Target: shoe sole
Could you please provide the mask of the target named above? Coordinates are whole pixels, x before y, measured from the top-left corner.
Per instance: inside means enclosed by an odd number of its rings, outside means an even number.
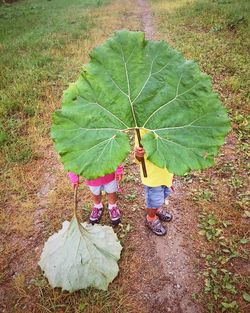
[[[93,225],[95,224],[99,224],[101,222],[99,221],[93,221],[89,220],[89,223]]]
[[[119,225],[117,224],[121,223],[121,219],[120,218],[114,221],[111,220],[112,225]]]

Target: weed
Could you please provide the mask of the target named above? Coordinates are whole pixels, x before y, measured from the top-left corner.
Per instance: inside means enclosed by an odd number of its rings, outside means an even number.
[[[227,22],[227,26],[230,30],[234,29],[240,25],[242,23],[246,22],[246,18],[242,15],[240,16],[235,16]]]
[[[230,176],[235,175],[236,171],[236,168],[234,163],[230,162],[226,162],[218,168],[217,172],[220,174],[224,174],[224,176]]]
[[[243,295],[243,298],[246,302],[250,302],[250,295],[249,294],[245,292]]]
[[[249,208],[250,206],[250,192],[244,192],[246,193],[241,193],[236,195],[236,204],[240,209],[245,210]]]
[[[231,238],[227,239],[224,235],[225,230],[232,224],[226,221],[222,221],[216,217],[214,213],[208,213],[204,210],[200,215],[200,222],[199,226],[200,230],[199,234],[204,236],[210,242],[214,242],[210,247],[211,250],[209,254],[203,252],[201,255],[205,260],[205,265],[206,269],[203,273],[204,279],[204,291],[212,296],[213,301],[208,303],[209,309],[212,313],[216,306],[215,303],[221,307],[224,311],[227,309],[238,309],[238,304],[236,300],[229,302],[229,296],[225,298],[225,294],[231,294],[230,299],[238,294],[237,286],[240,281],[239,276],[225,268],[226,264],[233,259],[240,257],[244,258],[248,258],[242,246],[248,243],[248,239],[244,238],[239,239],[233,235]]]
[[[218,32],[222,30],[223,30],[223,25],[217,24],[215,25],[211,28],[211,32]]]
[[[132,182],[136,180],[137,182],[138,178],[137,177],[133,177],[135,176],[131,174],[126,174],[124,178],[124,181],[127,182]]]
[[[239,176],[233,176],[228,182],[229,186],[235,190],[239,189],[239,188],[243,187],[244,184],[242,178]]]
[[[125,224],[125,225],[121,223],[119,225],[119,229],[117,233],[119,237],[120,238],[124,239],[128,234],[130,232],[134,229],[133,228],[130,223]]]
[[[126,200],[131,201],[135,200],[137,196],[135,193],[132,193],[124,196]]]
[[[204,235],[208,241],[214,240],[218,237],[219,237],[222,231],[222,229],[223,228],[219,227],[219,222],[214,213],[210,213],[202,212],[199,217],[200,217],[200,222],[198,226],[200,229],[199,233],[200,235]]]
[[[247,141],[249,137],[250,123],[249,124],[250,116],[248,115],[237,114],[239,113],[237,111],[236,114],[234,116],[233,121],[236,123],[237,127],[237,134],[238,140],[242,142]]]
[[[0,144],[2,144],[6,142],[8,138],[8,134],[6,132],[2,131],[0,131]]]
[[[223,302],[221,302],[222,312],[224,312],[228,309],[233,309],[233,312],[237,312],[239,307],[236,301],[228,302],[227,303],[228,299],[226,298],[225,297]]]
[[[193,198],[196,201],[212,201],[214,198],[214,193],[212,191],[204,189],[205,190],[195,190]]]

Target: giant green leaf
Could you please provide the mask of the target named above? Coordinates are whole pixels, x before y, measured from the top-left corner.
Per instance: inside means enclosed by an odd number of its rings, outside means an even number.
[[[119,259],[122,248],[116,235],[111,227],[98,225],[92,225],[84,223],[80,223],[75,214],[71,222],[65,221],[62,228],[59,232],[52,235],[45,244],[39,263],[40,266],[52,287],[59,287],[70,292],[89,287],[94,287],[98,289],[107,290],[109,283],[117,276],[119,269],[117,263]]]
[[[225,110],[222,106],[217,94],[213,92],[209,77],[200,71],[197,64],[192,61],[187,61],[180,53],[173,49],[165,41],[146,41],[142,32],[132,32],[124,30],[117,32],[102,45],[92,50],[89,64],[85,65],[78,80],[70,86],[64,93],[61,109],[54,114],[52,129],[52,137],[66,169],[75,172],[88,178],[95,178],[111,172],[126,158],[130,150],[127,130],[139,128],[149,131],[143,138],[142,142],[148,159],[159,167],[168,168],[171,172],[181,175],[192,169],[201,169],[212,165],[219,148],[223,143],[225,137],[229,130],[229,120]]]

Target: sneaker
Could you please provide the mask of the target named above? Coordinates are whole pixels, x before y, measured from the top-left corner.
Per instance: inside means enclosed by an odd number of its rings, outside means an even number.
[[[117,206],[113,206],[115,207],[111,207],[113,208],[108,210],[109,212],[110,219],[113,225],[118,225],[120,223],[121,219],[121,215],[119,210]]]
[[[90,223],[95,224],[95,223],[99,223],[100,220],[102,216],[103,210],[103,208],[96,208],[95,205],[92,209],[92,211],[89,218]]]
[[[154,233],[159,236],[162,236],[166,234],[167,233],[167,229],[162,225],[159,219],[160,218],[156,218],[156,219],[152,221],[148,221],[146,217],[145,224],[153,233]]]
[[[160,210],[156,212],[156,214],[159,218],[162,221],[169,222],[171,221],[173,217],[171,213],[166,212],[164,209],[160,209]]]

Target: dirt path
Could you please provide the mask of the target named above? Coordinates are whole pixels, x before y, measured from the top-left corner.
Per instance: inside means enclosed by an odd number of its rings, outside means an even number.
[[[145,0],[138,0],[138,4],[141,10],[141,18],[146,37],[148,39],[153,39],[155,32],[153,24],[153,22],[150,10]]]
[[[172,212],[174,216],[174,220],[169,224],[167,237],[163,238],[159,237],[153,237],[155,248],[156,258],[160,259],[167,283],[162,289],[155,292],[153,299],[152,309],[156,303],[158,308],[154,312],[189,313],[202,313],[203,309],[192,299],[192,293],[200,291],[197,285],[196,262],[196,257],[194,253],[194,244],[191,239],[191,236],[194,235],[195,215],[191,206],[185,198],[185,189],[181,182],[175,181],[175,191],[170,198],[168,210]],[[141,10],[141,17],[144,30],[148,39],[153,39],[155,32],[149,7],[145,0],[137,0]]]
[[[176,182],[175,187],[175,191],[170,200],[169,210],[173,213],[174,219],[169,226],[167,239],[155,238],[156,254],[160,259],[169,282],[157,295],[160,301],[170,307],[170,312],[197,313],[203,312],[202,308],[192,300],[192,293],[199,293],[199,286],[197,286],[196,259],[194,252],[194,245],[191,238],[193,234],[193,227],[195,223],[194,213],[188,202],[185,198],[185,190],[180,182]]]

